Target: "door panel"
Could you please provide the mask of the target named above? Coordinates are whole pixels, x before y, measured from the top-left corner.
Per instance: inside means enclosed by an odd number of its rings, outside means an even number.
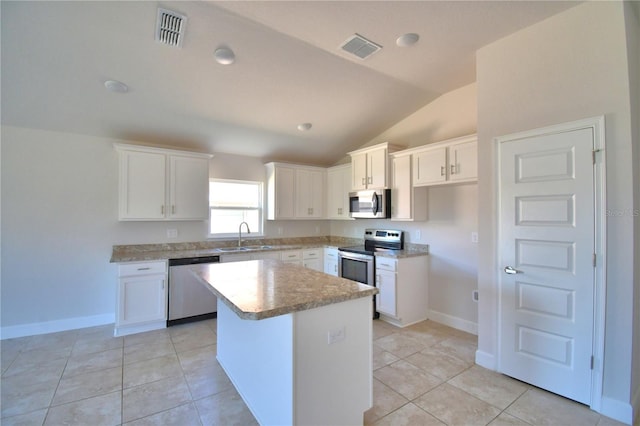
[[[594,227],[594,187],[592,154],[594,142],[592,129],[588,128],[502,141],[499,145],[500,167],[500,264],[505,270],[500,275],[500,327],[499,370],[503,373],[583,403],[589,403],[591,396],[591,364],[594,316],[594,274],[593,259],[595,234]]]

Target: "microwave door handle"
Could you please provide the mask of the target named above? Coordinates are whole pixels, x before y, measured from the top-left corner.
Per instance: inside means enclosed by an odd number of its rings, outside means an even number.
[[[378,213],[378,198],[376,193],[375,192],[372,196],[372,208],[374,215]]]

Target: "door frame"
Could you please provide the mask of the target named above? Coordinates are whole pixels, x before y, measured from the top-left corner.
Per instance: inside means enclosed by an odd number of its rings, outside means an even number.
[[[605,139],[605,117],[602,115],[585,119],[553,125],[497,137],[493,139],[494,145],[496,172],[495,184],[497,221],[495,231],[495,270],[497,274],[497,291],[496,295],[497,307],[496,348],[497,370],[501,372],[501,335],[500,331],[502,327],[502,290],[503,280],[502,267],[499,263],[501,258],[501,244],[500,225],[502,220],[500,216],[501,196],[500,168],[501,164],[501,143],[511,141],[515,141],[536,136],[542,136],[584,129],[591,129],[594,137],[594,228],[595,234],[594,248],[596,256],[594,275],[594,303],[593,346],[592,350],[593,366],[591,377],[591,391],[590,408],[597,412],[601,412],[602,396],[605,335],[606,285],[606,268],[607,264],[606,249],[606,162]]]

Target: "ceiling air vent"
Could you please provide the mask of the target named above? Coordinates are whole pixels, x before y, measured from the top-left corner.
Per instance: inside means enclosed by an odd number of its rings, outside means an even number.
[[[365,38],[358,34],[354,34],[354,35],[345,41],[345,42],[341,47],[344,51],[348,52],[356,56],[361,59],[365,59],[382,48],[383,47]]]
[[[182,47],[185,26],[187,20],[186,16],[166,9],[158,8],[156,28],[156,41],[172,46],[178,47]]]

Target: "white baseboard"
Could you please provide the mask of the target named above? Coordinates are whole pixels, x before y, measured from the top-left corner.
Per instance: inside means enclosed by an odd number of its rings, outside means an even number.
[[[603,396],[601,400],[601,407],[600,414],[626,424],[632,425],[633,419],[633,408],[632,404],[613,399]]]
[[[478,324],[474,322],[466,320],[446,314],[433,310],[429,310],[428,318],[434,321],[451,327],[469,333],[476,335],[478,334]]]
[[[43,322],[0,327],[0,340],[43,334],[58,332],[102,325],[111,324],[115,323],[115,314],[106,314],[82,317],[79,317]]]
[[[115,327],[114,336],[118,337],[137,333],[167,328],[167,320],[161,320],[159,321],[155,321],[139,324],[124,326]]]
[[[486,368],[490,370],[497,371],[497,364],[496,359],[494,355],[483,351],[477,350],[476,353],[475,360],[476,364],[482,367]]]

